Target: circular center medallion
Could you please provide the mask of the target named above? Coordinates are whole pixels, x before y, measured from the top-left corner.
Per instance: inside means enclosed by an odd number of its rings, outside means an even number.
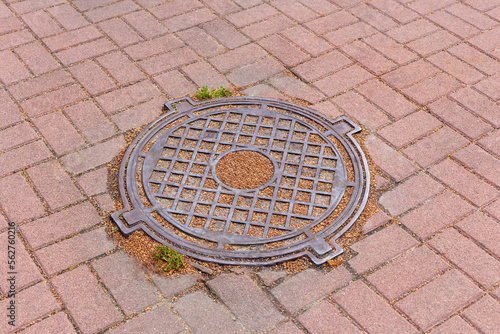
[[[255,151],[247,150],[241,150],[239,151],[232,151],[222,157],[216,165],[215,170],[217,178],[224,184],[232,188],[239,189],[252,189],[261,187],[270,181],[274,174],[274,167],[272,161],[267,157],[265,155]]]

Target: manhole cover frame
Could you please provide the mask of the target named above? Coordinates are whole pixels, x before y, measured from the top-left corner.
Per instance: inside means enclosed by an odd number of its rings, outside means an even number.
[[[136,136],[125,152],[119,171],[119,190],[124,209],[113,213],[111,217],[126,237],[135,231],[142,230],[155,240],[184,254],[203,261],[235,265],[270,265],[308,255],[313,263],[319,265],[343,253],[343,249],[335,242],[358,220],[368,200],[370,184],[370,176],[368,164],[362,149],[352,135],[362,130],[359,126],[345,116],[332,119],[308,108],[296,104],[273,99],[246,97],[234,97],[195,102],[188,97],[168,101],[164,106],[169,110],[150,124]],[[224,243],[220,243],[217,248],[213,248],[195,244],[164,227],[152,216],[152,212],[157,212],[168,221],[171,217],[156,203],[146,208],[139,195],[138,184],[145,185],[144,173],[152,173],[153,166],[142,166],[142,182],[137,181],[136,170],[139,159],[147,160],[149,152],[143,152],[144,147],[168,125],[168,133],[180,125],[169,125],[177,120],[187,117],[181,124],[194,120],[201,115],[209,115],[211,110],[218,112],[235,110],[235,106],[241,109],[237,113],[252,107],[250,113],[270,113],[270,108],[284,111],[276,111],[276,117],[287,118],[295,118],[303,123],[306,118],[323,127],[324,131],[317,129],[317,133],[324,138],[332,135],[341,143],[348,155],[354,171],[354,182],[344,181],[344,191],[348,186],[353,188],[349,203],[334,221],[317,233],[312,233],[311,229],[322,221],[305,226],[295,231],[295,235],[304,234],[306,238],[295,243],[272,249],[245,251],[224,249]],[[259,147],[249,146],[217,153],[212,162],[212,168],[215,172],[214,160],[218,161],[222,155],[232,151],[249,149],[262,153]],[[281,237],[272,237],[254,243],[261,244],[279,241]],[[284,168],[280,168],[266,185],[275,181]],[[231,241],[231,235],[227,243],[245,244],[240,237]],[[231,189],[239,196],[249,190],[243,189],[226,188]],[[182,233],[190,235],[192,231],[183,229]],[[149,202],[152,194],[146,192]],[[344,163],[341,154],[336,155]],[[155,142],[166,135],[164,132]],[[272,161],[276,170],[276,160]],[[291,235],[282,239],[291,239]],[[335,206],[343,195],[343,191]]]

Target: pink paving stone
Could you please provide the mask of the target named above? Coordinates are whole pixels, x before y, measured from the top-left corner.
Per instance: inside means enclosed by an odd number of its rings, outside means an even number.
[[[490,100],[486,97],[470,88],[471,87],[467,87],[462,89],[455,93],[451,94],[451,97],[455,100],[460,103],[468,109],[490,122],[495,126],[500,126],[500,106]]]
[[[377,174],[377,175],[374,176],[376,184],[376,189],[379,189],[383,188],[389,184],[390,182],[389,180],[382,176]]]
[[[14,47],[18,46],[34,41],[35,39],[31,33],[26,29],[25,29],[18,31],[7,34],[0,36],[0,50],[5,50]]]
[[[61,25],[67,30],[72,30],[86,26],[90,24],[82,15],[69,4],[61,4],[63,5],[48,8],[47,10],[57,21]]]
[[[311,20],[319,16],[317,13],[305,6],[299,2],[292,0],[277,0],[272,3],[273,6],[282,12],[289,17],[299,22],[300,23]]]
[[[476,205],[481,206],[491,201],[500,195],[499,191],[486,183],[470,172],[448,159],[447,159],[430,169],[430,173]]]
[[[101,55],[110,51],[115,50],[115,47],[106,39],[102,38],[95,41],[84,44],[79,45],[72,48],[57,52],[55,56],[66,66],[79,62],[83,60],[93,58]]]
[[[457,224],[456,225],[460,230],[475,240],[481,245],[487,249],[493,254],[500,258],[500,224],[493,219],[478,211],[477,211]]]
[[[491,0],[493,1],[487,0],[466,0],[463,2],[473,7],[478,10],[483,11],[489,10],[495,6],[498,6],[500,3],[496,0]]]
[[[303,332],[297,328],[297,326],[292,322],[288,322],[268,332],[270,334],[302,334]]]
[[[412,177],[381,196],[379,202],[389,211],[392,216],[397,216],[406,211],[414,207],[427,199],[432,197],[443,190],[443,186],[424,173],[421,173]]]
[[[97,28],[93,26],[83,27],[83,28],[44,39],[43,41],[52,52],[59,51],[67,48],[99,38],[103,36],[101,32]]]
[[[472,144],[457,152],[452,156],[464,165],[469,168],[475,173],[480,175],[493,183],[498,186],[500,186],[500,176],[498,172],[500,169],[500,160],[479,147],[479,146]]]
[[[392,116],[397,119],[416,109],[416,106],[401,95],[400,94],[378,80],[371,80],[355,89],[369,100],[388,113]]]
[[[69,152],[85,145],[84,141],[80,135],[65,116],[62,113],[58,111],[33,120],[33,122],[43,136],[47,141],[50,147],[59,155]]]
[[[0,264],[0,289],[4,295],[8,295],[10,288],[10,282],[6,280],[10,276],[9,272],[16,272],[15,290],[18,291],[43,279],[40,271],[31,258],[20,239],[19,234],[16,234],[15,239],[10,239],[8,232],[6,231],[0,234],[0,244],[5,251],[7,260]],[[9,250],[15,250],[15,270],[11,270],[7,256],[12,253],[7,251]],[[16,241],[13,245],[9,242],[12,240]]]
[[[496,199],[498,200],[496,200],[483,209],[485,212],[494,217],[498,220],[500,221],[500,200]]]
[[[97,25],[101,30],[121,48],[143,41],[143,38],[136,33],[129,25],[122,20],[118,18],[113,18],[113,19],[102,22]]]
[[[69,314],[75,321],[83,333],[93,333],[98,332],[114,323],[123,321],[118,311],[112,303],[108,295],[105,294],[95,276],[92,274],[87,266],[82,266],[65,273],[52,279],[51,282],[65,305]]]
[[[201,27],[203,29],[209,34],[219,41],[221,44],[230,49],[233,49],[247,43],[249,39],[235,29],[233,26],[218,18],[209,22],[202,24]]]
[[[382,79],[392,86],[399,89],[405,88],[415,84],[420,81],[424,79],[434,75],[439,72],[438,69],[433,66],[422,60],[419,60],[410,64],[399,68],[389,73],[382,76]]]
[[[281,32],[283,36],[313,56],[317,56],[333,48],[332,46],[321,38],[317,36],[313,33],[305,28],[299,25],[298,25]]]
[[[470,46],[466,44],[460,44],[447,50],[450,52],[450,53],[461,59],[485,73],[489,75],[493,75],[500,70],[500,62],[497,61],[483,53]]]
[[[389,222],[392,218],[381,210],[379,211],[369,218],[363,226],[363,233],[366,234]]]
[[[496,130],[489,134],[485,137],[478,141],[478,142],[482,147],[496,155],[500,157],[500,130]]]
[[[336,95],[361,84],[371,78],[373,78],[371,74],[356,64],[349,67],[339,71],[320,80],[315,82],[314,85],[317,87],[328,96],[332,96]]]
[[[33,325],[22,331],[23,334],[50,334],[55,332],[61,334],[71,334],[76,332],[72,324],[68,319],[64,312],[59,312]]]
[[[28,122],[24,122],[0,131],[0,151],[7,150],[34,140],[38,139],[38,136],[34,130],[30,126]]]
[[[438,51],[445,49],[459,41],[458,38],[444,31],[438,31],[431,34],[411,42],[407,44],[407,48],[408,47],[423,56],[426,56]]]
[[[157,274],[151,274],[151,278],[157,288],[161,291],[162,295],[166,298],[170,298],[191,288],[197,283],[200,278],[199,274],[177,276],[169,277],[168,278]]]
[[[433,64],[447,72],[454,77],[467,84],[474,84],[485,76],[469,65],[461,61],[455,57],[446,52],[441,52],[428,58],[427,59]]]
[[[165,19],[169,17],[175,16],[183,13],[203,6],[201,2],[197,0],[177,0],[157,6],[151,9],[152,14],[159,19]],[[162,1],[157,3],[162,3]]]
[[[456,315],[434,329],[429,333],[434,334],[442,334],[453,333],[470,334],[474,334],[478,332],[472,327],[464,320],[460,316]]]
[[[142,311],[147,307],[159,301],[160,297],[157,291],[149,281],[145,278],[145,273],[136,259],[130,257],[126,254],[122,252],[118,252],[98,260],[92,264],[102,281],[109,290],[127,316]]]
[[[500,262],[482,249],[471,240],[463,236],[456,229],[447,229],[442,233],[433,238],[429,241],[429,245],[435,249],[443,256],[447,258],[452,263],[462,270],[474,280],[486,289],[493,287],[500,279]]]
[[[14,50],[19,56],[27,66],[35,75],[39,75],[59,68],[61,67],[52,55],[38,42],[33,42],[35,43],[26,44],[17,48]]]
[[[405,254],[367,277],[368,281],[389,300],[393,301],[402,295],[416,288],[444,272],[451,267],[439,256],[434,253],[427,246],[421,246]]]
[[[442,123],[430,114],[422,110],[420,110],[407,116],[378,131],[378,135],[385,139],[398,149],[408,144],[413,141],[418,139],[434,130],[438,127],[442,125]]]
[[[245,95],[250,96],[255,96],[269,98],[279,99],[283,100],[287,100],[287,98],[282,94],[272,87],[268,85],[264,84],[260,84],[253,86],[246,89],[242,91]]]
[[[342,46],[356,40],[375,34],[378,31],[363,22],[356,22],[356,23],[346,26],[328,33],[324,35],[324,38],[332,44],[336,46]]]
[[[439,29],[436,25],[424,19],[419,19],[398,27],[387,32],[388,35],[393,38],[400,43],[406,43],[416,39],[422,37]]]
[[[69,68],[70,71],[88,92],[92,95],[96,95],[113,89],[117,87],[113,81],[95,62],[91,61],[87,61]]]
[[[425,79],[425,80],[410,87],[403,89],[403,93],[411,98],[421,105],[425,105],[459,88],[464,86],[454,78],[448,75],[441,73],[436,74],[438,75]]]
[[[286,276],[286,272],[282,271],[273,271],[269,269],[260,270],[257,274],[262,281],[263,281],[266,286],[270,286],[279,279],[280,279]]]
[[[498,73],[494,75],[481,81],[474,86],[475,88],[494,100],[499,100],[500,98],[500,73],[499,75]]]
[[[453,3],[455,1],[453,0],[418,0],[408,5],[410,8],[416,11],[421,14],[426,14],[442,8],[447,6]]]
[[[53,210],[70,204],[79,200],[83,199],[83,196],[73,183],[69,176],[60,165],[57,161],[52,160],[43,164],[38,165],[27,170],[27,174],[37,190],[40,194],[47,202],[49,206]]]
[[[271,289],[271,292],[288,311],[294,313],[313,302],[326,296],[352,280],[352,275],[343,267],[338,267],[327,274],[321,273],[314,269],[308,269],[292,277],[287,277],[283,283]],[[315,282],[314,286],[309,282]]]
[[[185,44],[172,34],[168,34],[163,36],[150,40],[145,41],[141,43],[125,48],[124,51],[134,60],[140,60],[148,57],[166,52],[183,46]]]
[[[62,70],[58,70],[50,73],[27,80],[9,87],[9,91],[15,99],[22,100],[57,88],[74,82],[74,78],[71,78],[70,74]]]
[[[342,10],[314,20],[309,22],[305,23],[305,26],[317,34],[320,35],[332,30],[334,30],[358,21],[356,17],[350,13],[346,11]]]
[[[305,53],[298,48],[293,45],[282,37],[278,35],[272,35],[268,37],[259,41],[257,43],[277,58],[287,66],[294,66],[307,60],[311,57]]]
[[[210,59],[210,63],[212,63],[215,68],[223,73],[242,66],[253,62],[266,56],[267,54],[261,47],[256,44],[251,43],[230,51],[226,53]]]
[[[283,15],[276,15],[265,20],[245,27],[241,29],[241,32],[248,36],[253,40],[257,40],[258,39],[272,34],[277,33],[294,25],[294,21],[290,20],[290,19]]]
[[[19,293],[16,294],[16,327],[7,326],[7,306],[10,301],[10,298],[0,302],[1,311],[0,316],[4,319],[5,323],[1,333],[13,333],[13,331],[18,330],[22,327],[53,312],[58,310],[61,308],[58,302],[52,294],[49,288],[45,282],[41,282]],[[22,307],[22,305],[27,305],[30,307]]]
[[[500,30],[499,26],[494,28],[474,37],[470,38],[468,42],[474,46],[475,46],[486,52],[489,52],[494,50],[500,46],[500,38],[498,37],[500,34]]]
[[[498,20],[500,17],[500,9],[499,7],[495,7],[497,8],[494,8],[488,11],[487,14],[492,17]]]
[[[102,228],[87,232],[40,249],[35,252],[35,256],[40,262],[42,267],[50,277],[60,271],[96,257],[111,250],[115,247],[114,243],[108,240],[106,231]]]
[[[205,3],[220,15],[225,15],[239,11],[241,8],[233,2],[230,0],[206,0]]]
[[[192,330],[194,332],[199,333],[203,332],[210,333],[230,334],[243,332],[242,328],[235,322],[230,314],[222,305],[215,302],[201,291],[198,291],[182,297],[174,304],[176,310]]]
[[[461,3],[457,3],[453,5],[446,8],[446,12],[447,11],[464,20],[472,24],[482,30],[488,29],[498,24],[493,20],[482,13],[471,8]]]
[[[0,179],[0,203],[4,212],[11,221],[18,223],[28,219],[43,215],[45,211],[43,206],[31,187],[20,173],[16,173]],[[18,205],[23,202],[22,206]]]
[[[423,167],[427,167],[436,163],[463,146],[469,142],[466,138],[460,135],[446,126],[406,148],[402,152],[411,159],[413,160]]]
[[[148,39],[156,37],[165,34],[169,32],[169,30],[159,22],[153,18],[150,14],[145,11],[137,11],[123,16],[124,19],[141,35],[145,38]]]
[[[358,6],[350,9],[352,13],[360,18],[380,31],[384,31],[392,28],[398,25],[394,20],[366,4],[362,4]]]
[[[358,253],[353,259],[349,260],[349,264],[359,273],[365,272],[367,270],[378,266],[398,256],[413,247],[417,246],[420,243],[399,227],[395,225],[391,225],[367,237],[351,246],[351,249]]]
[[[394,305],[408,315],[419,327],[424,332],[465,306],[473,300],[481,295],[482,291],[473,283],[455,269],[453,269],[416,291],[399,301]]]
[[[0,80],[3,84],[8,85],[30,77],[31,76],[27,69],[23,65],[17,58],[12,51],[8,50],[0,52],[0,61],[3,65],[0,69]]]
[[[281,91],[290,96],[297,98],[302,99],[311,103],[316,103],[324,99],[326,97],[317,90],[309,86],[302,81],[301,81],[294,76],[282,73],[270,79],[269,78],[269,83]]]
[[[16,13],[21,14],[27,13],[33,11],[46,8],[55,5],[59,4],[63,2],[62,0],[41,0],[43,1],[38,1],[34,3],[30,1],[23,1],[11,4],[11,7]],[[9,0],[8,2],[13,2]]]
[[[224,52],[226,49],[214,39],[204,31],[197,27],[194,27],[177,33],[177,36],[188,45],[197,53],[203,57],[212,57]]]
[[[398,21],[402,23],[407,23],[415,19],[419,18],[419,15],[413,11],[400,4],[396,1],[389,0],[389,1],[380,0],[370,1],[370,4]]]
[[[120,136],[109,140],[70,154],[61,159],[68,171],[74,174],[77,174],[102,165],[110,161],[127,145],[122,136]]]
[[[384,73],[390,70],[396,66],[392,61],[386,58],[381,54],[374,50],[364,43],[360,41],[356,41],[342,48],[342,51],[350,56],[377,75]]]
[[[126,56],[118,52],[114,52],[100,57],[96,59],[99,64],[105,68],[108,73],[112,75],[114,79],[120,83],[121,85],[125,85],[144,79],[144,75],[142,73]]]
[[[384,113],[364,99],[363,97],[351,91],[331,99],[331,101],[342,109],[345,113],[354,118],[364,125],[371,129],[375,129],[387,124],[391,121],[389,119]]]
[[[500,327],[500,303],[489,295],[487,295],[468,308],[462,314],[479,329],[482,333],[491,334],[497,332]]]
[[[172,334],[181,332],[184,328],[177,317],[171,310],[168,304],[164,304],[154,310],[150,310],[146,313],[132,319],[123,324],[108,331],[111,334],[134,334],[143,332],[144,333],[159,333]]]
[[[366,139],[366,145],[375,164],[382,170],[393,178],[398,182],[419,170],[419,168],[408,159],[374,135],[369,135]]]
[[[343,114],[332,102],[328,101],[324,101],[311,106],[310,107],[310,108],[320,112],[321,113],[326,115],[331,118],[336,118],[343,115]]]
[[[90,202],[85,202],[59,212],[23,225],[19,227],[22,234],[26,239],[29,245],[33,249],[37,249],[55,241],[86,229],[98,224],[101,220],[101,218],[93,207]]]
[[[195,26],[212,20],[218,17],[211,11],[207,8],[203,8],[181,15],[166,20],[162,22],[170,31],[175,32]]]
[[[408,227],[413,232],[418,236],[423,239],[427,238],[442,229],[451,225],[455,222],[473,211],[474,207],[449,190],[446,190],[445,192],[425,203],[420,207],[401,218],[401,223]]]
[[[53,157],[52,153],[48,150],[44,143],[40,140],[35,142],[25,145],[7,152],[0,154],[0,176],[10,173],[17,170],[44,160]]]
[[[383,54],[388,58],[400,65],[406,64],[407,63],[418,58],[418,56],[414,53],[392,39],[383,34],[378,34],[364,39],[365,44],[366,43]]]
[[[195,61],[199,60],[199,56],[195,54],[192,50],[186,47],[183,47],[164,54],[159,55],[142,61],[138,63],[141,68],[147,73],[151,75],[157,74],[183,65],[191,63]]]
[[[267,4],[262,4],[257,6],[226,16],[227,20],[233,24],[238,28],[240,28],[278,14],[277,10]]]
[[[192,64],[188,65],[182,68],[182,71],[187,74],[190,79],[196,84],[200,87],[205,85],[209,87],[218,87],[222,86],[226,88],[232,87],[231,86],[224,76],[220,74],[206,62],[199,62]]]
[[[457,17],[443,10],[432,13],[427,16],[428,19],[445,28],[446,29],[462,38],[467,38],[480,32],[480,30]]]
[[[73,0],[73,5],[80,11],[85,11],[98,7],[114,2],[116,1],[114,0]]]
[[[23,25],[20,20],[16,17],[12,17],[2,18],[0,16],[0,35],[1,35],[12,32],[17,31],[23,28]]]
[[[98,169],[82,175],[76,179],[78,183],[86,194],[90,196],[102,193],[106,191],[107,189],[108,172],[106,168],[103,167]]]
[[[348,334],[363,333],[345,317],[331,304],[326,301],[322,301],[319,305],[315,306],[299,316],[299,320],[310,333],[327,333],[334,329],[338,332]]]
[[[166,100],[164,97],[159,97],[131,108],[125,110],[111,117],[112,121],[117,125],[120,130],[125,131],[129,130],[135,127],[140,127],[151,122],[159,116],[162,107]]]
[[[20,103],[21,107],[29,117],[35,117],[72,104],[87,98],[87,96],[83,90],[77,85],[70,85],[50,92],[40,96],[34,97]]]
[[[109,194],[105,193],[105,194],[98,195],[94,197],[95,201],[96,201],[98,206],[102,211],[111,213],[111,212],[115,211],[115,201],[111,198]]]
[[[130,0],[124,0],[110,5],[88,11],[83,14],[90,20],[90,21],[94,23],[102,21],[111,18],[129,13],[136,10],[140,9],[140,7]]]
[[[486,133],[492,130],[494,128],[465,109],[447,98],[443,98],[429,105],[429,111],[440,118],[449,125],[461,132],[465,135],[472,139],[476,139]]]
[[[103,109],[106,113],[111,114],[126,107],[132,106],[150,99],[161,94],[157,88],[149,81],[146,80],[141,82],[110,92],[95,98],[97,102]]]
[[[26,14],[22,16],[22,18],[32,31],[40,38],[41,38],[57,34],[63,32],[63,31],[51,17],[45,11],[41,10],[42,11],[37,11]]]
[[[196,87],[180,72],[178,70],[174,70],[169,72],[163,73],[153,78],[158,84],[169,96],[174,98],[179,97],[190,94],[196,91]]]
[[[278,62],[273,58],[267,57],[250,64],[237,69],[228,75],[226,76],[229,81],[236,86],[243,87],[260,81],[280,72],[286,69]]]
[[[221,299],[243,324],[246,328],[252,331],[261,331],[275,325],[284,319],[283,315],[276,309],[264,293],[251,278],[246,275],[222,274],[216,278],[207,282],[210,289]]]
[[[92,101],[86,101],[64,109],[64,112],[83,135],[89,142],[94,143],[110,137],[117,134],[110,123]]]
[[[293,68],[293,72],[305,80],[310,82],[318,79],[325,76],[333,73],[339,70],[348,65],[352,64],[352,61],[340,53],[339,51],[335,50],[303,63]]]
[[[399,314],[383,299],[361,281],[359,280],[333,295],[332,299],[341,306],[349,316],[362,326],[362,328],[370,333],[378,334],[395,333],[417,333],[419,332]]]

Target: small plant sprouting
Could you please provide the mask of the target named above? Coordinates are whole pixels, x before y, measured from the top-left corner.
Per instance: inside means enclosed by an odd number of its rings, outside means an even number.
[[[210,92],[207,86],[202,86],[196,93],[196,97],[200,100],[215,98],[226,97],[230,96],[233,94],[228,90],[226,89],[222,86],[215,88],[213,88]]]
[[[165,246],[157,247],[157,252],[154,256],[155,259],[159,259],[164,261],[167,263],[163,268],[164,271],[167,272],[171,270],[179,270],[180,268],[184,268],[184,264],[182,255],[175,250]]]

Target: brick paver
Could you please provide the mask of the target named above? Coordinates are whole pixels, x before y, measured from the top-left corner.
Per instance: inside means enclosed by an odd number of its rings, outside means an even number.
[[[498,260],[500,256],[500,181],[497,171],[500,167],[500,2],[496,0],[123,0],[59,0],[25,1],[6,0],[0,3],[0,228],[4,236],[9,223],[14,222],[18,229],[18,324],[12,332],[27,326],[25,333],[99,332],[115,326],[110,332],[247,332],[263,330],[270,333],[331,332],[333,327],[342,332],[396,333],[415,332],[447,333],[494,332],[499,325]],[[340,267],[322,272],[311,269],[293,275],[273,268],[220,275],[192,274],[167,278],[151,273],[118,251],[104,230],[102,212],[115,210],[108,189],[107,165],[126,145],[124,132],[145,125],[159,116],[165,101],[193,93],[201,85],[236,88],[244,94],[288,100],[297,99],[331,118],[346,115],[364,128],[366,150],[379,170],[374,197],[381,210],[366,223],[360,240],[352,245]],[[6,304],[6,281],[2,277],[0,303]]]

